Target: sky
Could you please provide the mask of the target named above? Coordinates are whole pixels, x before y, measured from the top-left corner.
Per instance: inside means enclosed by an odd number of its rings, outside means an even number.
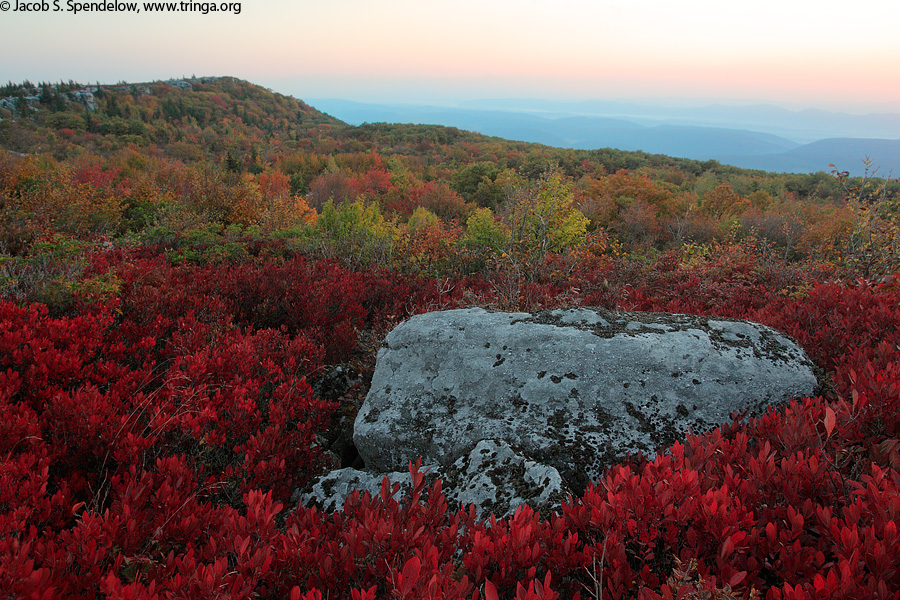
[[[819,108],[857,112],[900,112],[900,4],[893,0],[836,1],[832,0],[540,0],[241,0],[239,10],[217,3],[225,11],[151,11],[137,0],[139,11],[73,12],[74,0],[44,0],[46,10],[22,12],[20,0],[1,0],[0,13],[0,81],[138,82],[194,75],[232,75],[299,98],[340,98],[362,102],[453,103],[472,99],[520,97],[560,100],[635,99],[777,104],[791,108]]]

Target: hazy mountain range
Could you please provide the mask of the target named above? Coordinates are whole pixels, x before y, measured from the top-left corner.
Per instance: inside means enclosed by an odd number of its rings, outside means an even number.
[[[891,113],[862,115],[815,110],[795,111],[768,105],[745,106],[669,107],[615,102],[593,101],[572,103],[519,99],[472,101],[454,107],[390,104],[369,104],[333,99],[306,99],[317,108],[350,124],[381,122],[435,124],[450,126],[508,139],[540,143],[553,146],[589,149],[608,147],[703,160],[713,159],[741,167],[777,172],[805,172],[830,171],[829,163],[855,174],[862,174],[864,157],[871,158],[880,175],[900,174],[900,115]]]

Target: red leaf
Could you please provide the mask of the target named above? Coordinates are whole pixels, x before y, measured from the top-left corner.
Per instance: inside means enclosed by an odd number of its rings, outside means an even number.
[[[728,536],[723,543],[720,553],[721,558],[725,559],[732,553],[734,548],[734,544],[731,536]]]
[[[826,440],[830,437],[832,432],[834,429],[836,421],[836,417],[834,412],[831,407],[825,407],[825,413],[824,422],[826,433]]]
[[[418,578],[421,567],[421,562],[417,556],[412,556],[404,565],[401,577],[399,579],[400,584],[399,589],[402,595],[405,596],[411,592]]]
[[[492,582],[486,579],[485,584],[485,600],[499,600],[496,588]]]
[[[826,583],[824,578],[820,574],[816,574],[814,578],[813,585],[815,590],[818,591],[824,590]]]
[[[733,574],[729,580],[728,585],[732,587],[732,588],[740,584],[745,579],[747,575],[747,571],[740,571]]]

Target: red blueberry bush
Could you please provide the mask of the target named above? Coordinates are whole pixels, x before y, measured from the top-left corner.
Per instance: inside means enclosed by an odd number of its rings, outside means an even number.
[[[749,598],[785,599],[900,598],[900,286],[897,281],[818,283],[816,273],[794,273],[791,282],[749,259],[729,256],[687,268],[668,254],[652,265],[608,261],[552,264],[519,289],[518,304],[531,307],[564,302],[722,315],[760,320],[797,338],[827,380],[821,397],[794,400],[786,407],[678,442],[651,462],[639,456],[610,472],[547,519],[525,507],[510,518],[477,522],[472,510],[449,511],[439,481],[427,490],[417,465],[411,465],[413,492],[397,502],[386,483],[378,496],[353,494],[341,514],[287,505],[292,491],[327,466],[320,442],[340,405],[312,391],[328,365],[360,359],[361,332],[382,333],[408,314],[471,302],[495,303],[503,273],[454,281],[405,277],[389,270],[358,270],[281,251],[273,244],[235,263],[173,265],[162,249],[115,250],[93,256],[84,276],[113,272],[118,283],[114,295],[80,295],[75,305],[52,313],[42,304],[0,304],[0,598],[209,598],[362,599]]]

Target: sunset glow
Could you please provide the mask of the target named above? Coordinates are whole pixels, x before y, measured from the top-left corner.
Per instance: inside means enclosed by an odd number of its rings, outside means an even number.
[[[894,2],[878,0],[857,8],[831,0],[815,2],[738,2],[633,0],[535,2],[457,0],[448,2],[338,0],[330,3],[277,1],[241,3],[240,12],[68,13],[64,1],[59,12],[34,12],[8,11],[0,15],[0,51],[8,58],[0,74],[4,79],[37,81],[67,79],[108,82],[162,79],[182,75],[234,75],[298,97],[341,97],[364,101],[454,101],[484,97],[517,96],[560,98],[697,98],[767,102],[849,110],[900,110],[900,83],[894,75],[900,60],[896,31],[900,10]]]

